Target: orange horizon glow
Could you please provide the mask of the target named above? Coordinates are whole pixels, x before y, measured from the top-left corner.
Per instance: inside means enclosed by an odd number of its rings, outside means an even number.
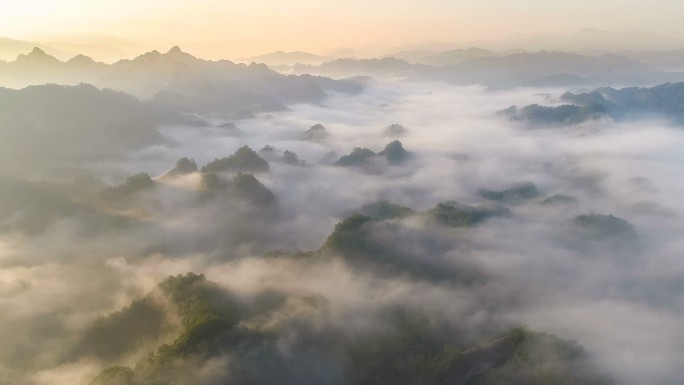
[[[42,42],[61,41],[82,44],[113,45],[131,53],[140,53],[152,49],[165,50],[177,44],[190,53],[210,59],[246,57],[276,51],[306,51],[322,55],[341,48],[349,48],[364,52],[376,52],[428,41],[461,43],[465,44],[509,38],[514,35],[534,34],[539,32],[568,33],[586,27],[614,30],[647,28],[665,36],[678,39],[678,32],[683,32],[677,11],[664,16],[662,11],[647,11],[653,6],[634,0],[621,1],[619,13],[610,18],[604,16],[615,4],[583,0],[570,3],[545,0],[523,0],[513,3],[501,0],[427,0],[421,3],[407,0],[343,1],[324,0],[316,1],[293,0],[289,1],[255,0],[248,2],[210,0],[150,0],[144,1],[122,0],[68,0],[57,2],[45,0],[27,0],[20,3],[7,0],[0,0],[0,37]],[[684,10],[684,5],[670,0],[662,0],[674,9]]]

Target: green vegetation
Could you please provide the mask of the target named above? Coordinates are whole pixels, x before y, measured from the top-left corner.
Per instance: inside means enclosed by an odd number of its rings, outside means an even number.
[[[542,195],[536,185],[530,182],[523,183],[517,184],[507,189],[498,191],[485,189],[478,189],[477,194],[484,199],[511,204],[519,204],[538,197]]]
[[[392,164],[398,164],[403,162],[410,158],[410,154],[404,149],[402,143],[396,140],[386,145],[386,147],[378,154],[383,157],[384,157]]]
[[[111,200],[116,200],[123,199],[137,193],[154,189],[155,183],[147,173],[138,173],[127,178],[127,180],[122,184],[118,186],[110,188],[102,192],[102,196],[106,199]]]
[[[416,214],[414,210],[410,208],[391,203],[385,200],[381,200],[364,206],[360,209],[360,213],[366,216],[380,220],[402,218]]]
[[[228,157],[218,159],[218,158],[210,162],[202,168],[202,172],[221,172],[225,171],[240,172],[269,172],[269,166],[267,161],[262,158],[248,146],[244,146],[240,148],[233,154]]]
[[[202,173],[199,187],[199,191],[204,194],[208,194],[226,189],[228,185],[228,182],[221,178],[218,174],[214,173]]]
[[[506,336],[505,342],[512,349],[511,356],[501,364],[483,373],[472,381],[472,385],[517,384],[544,385],[577,385],[584,384],[607,385],[613,383],[611,379],[601,372],[589,361],[589,357],[577,343],[560,339],[549,334],[535,333],[522,329],[515,329]]]
[[[362,166],[374,158],[379,157],[385,158],[390,164],[399,164],[410,158],[410,154],[404,149],[400,141],[396,140],[386,145],[382,152],[376,153],[367,148],[354,148],[350,154],[341,157],[335,164],[339,166]]]
[[[95,320],[88,328],[74,351],[74,356],[93,355],[106,360],[113,360],[134,352],[150,343],[155,342],[176,328],[182,331],[171,345],[165,345],[161,347],[155,357],[162,360],[173,356],[187,354],[193,351],[201,344],[235,325],[240,318],[241,308],[240,304],[224,290],[206,280],[204,276],[190,273],[184,276],[172,276],[161,282],[154,292],[143,298],[135,301],[129,306],[121,310]],[[163,303],[168,300],[171,306],[171,311],[179,317],[180,325],[173,325],[175,317],[169,314]]]
[[[102,372],[90,382],[90,385],[134,385],[134,373],[132,369],[127,367],[119,366],[114,366],[106,369]]]
[[[260,208],[273,208],[277,203],[275,195],[255,177],[251,174],[238,173],[233,179],[230,185],[231,192],[237,197],[251,203]]]
[[[95,379],[101,384],[147,384],[149,380],[172,368],[175,361],[193,354],[210,354],[220,347],[222,336],[234,329],[244,313],[244,306],[228,292],[206,279],[204,275],[188,274],[168,277],[158,285],[157,291],[172,304],[176,316],[164,315],[165,320],[180,319],[179,336],[170,344],[164,344],[137,365],[134,370],[118,367],[108,368]],[[89,340],[106,340],[124,324],[139,325],[139,315],[132,306],[96,322]],[[121,338],[129,339],[134,338],[127,334],[121,334]],[[127,331],[137,335],[141,331]],[[147,304],[142,302],[138,308]],[[92,337],[98,332],[99,337]],[[125,380],[130,382],[115,382]],[[144,301],[152,298],[148,296]]]
[[[374,221],[374,219],[360,214],[355,214],[343,220],[336,225],[334,230],[327,239],[324,245],[324,248],[348,254],[364,253],[373,248],[372,243],[364,236],[363,228],[366,224]]]
[[[352,166],[357,166],[365,164],[369,160],[378,155],[369,149],[365,148],[354,148],[352,153],[341,157],[336,163],[336,165],[345,167]]]
[[[178,160],[174,168],[166,173],[164,176],[166,177],[170,177],[186,175],[198,171],[198,167],[194,159],[190,159],[185,157]]]
[[[637,237],[637,233],[633,225],[625,220],[611,215],[597,214],[594,213],[590,214],[577,216],[573,221],[574,224],[587,231],[587,234],[590,238],[599,240],[606,239],[633,239]]]
[[[92,381],[90,385],[133,385],[197,383],[199,367],[212,358],[223,357],[217,361],[223,365],[223,381],[256,384],[287,383],[374,384],[487,385],[491,384],[580,385],[607,385],[612,383],[592,366],[586,354],[577,344],[546,334],[535,333],[522,329],[514,329],[498,337],[486,339],[481,343],[473,344],[446,324],[436,321],[421,313],[401,307],[387,307],[377,321],[384,327],[359,334],[341,333],[331,325],[311,327],[318,322],[306,317],[304,309],[325,311],[320,298],[303,298],[294,302],[282,293],[267,290],[248,302],[237,301],[231,294],[210,282],[202,275],[191,274],[168,277],[156,289],[173,303],[180,321],[181,332],[173,343],[164,345],[133,368],[114,366],[107,368]],[[339,231],[352,231],[363,226],[368,220],[360,215],[338,224]],[[258,325],[269,319],[278,320],[278,326],[264,328],[252,326],[249,330],[242,325]],[[286,318],[299,313],[297,322],[285,322]],[[282,341],[289,341],[287,350],[282,349]],[[131,312],[132,305],[120,313]]]
[[[504,217],[508,217],[512,214],[510,210],[503,206],[479,206],[479,207],[463,205],[455,202],[445,202],[439,204],[427,213],[438,222],[451,227],[465,227],[477,225],[491,218]]]
[[[233,198],[245,202],[249,203],[255,208],[266,210],[274,209],[277,205],[276,196],[253,175],[239,172],[235,175],[231,181],[226,181],[222,177],[215,173],[203,173],[201,179],[199,191],[202,198],[219,197]]]
[[[522,121],[535,125],[570,125],[579,124],[591,120],[599,119],[603,117],[608,116],[608,112],[603,105],[596,103],[592,103],[580,106],[572,104],[566,104],[558,106],[543,106],[536,104],[526,106],[520,109],[512,107],[504,111],[510,118],[511,120]]]
[[[436,259],[417,257],[411,250],[404,247],[404,240],[397,238],[393,241],[382,236],[378,236],[377,232],[383,233],[389,228],[394,230],[401,229],[400,225],[381,221],[359,214],[355,214],[338,223],[333,231],[327,239],[320,251],[324,255],[334,255],[343,257],[351,266],[362,271],[371,270],[377,274],[406,276],[416,279],[438,280],[457,279],[463,282],[471,282],[475,277],[474,271],[466,270],[455,272],[450,268],[440,267]],[[379,231],[374,231],[376,224]]]
[[[76,356],[92,355],[105,360],[114,360],[135,351],[149,343],[157,341],[170,327],[163,306],[152,296],[148,296],[142,299],[137,300],[127,307],[105,317],[101,317],[96,320],[87,328],[83,337],[72,354]]]
[[[327,130],[322,124],[316,124],[311,127],[302,135],[302,139],[309,141],[321,141],[326,139],[330,136]]]
[[[610,112],[610,116],[618,120],[634,116],[639,113],[659,114],[670,119],[675,123],[680,125],[684,123],[684,81],[674,83],[666,83],[653,87],[629,87],[620,89],[608,88],[600,88],[588,93],[573,94],[569,92],[564,94],[561,98],[565,101],[586,107],[594,105],[598,105]]]
[[[477,345],[461,347],[456,343],[445,340],[440,331],[424,317],[411,313],[395,318],[387,332],[352,343],[349,352],[350,365],[353,369],[353,384],[458,384],[468,385],[517,384],[551,385],[564,384],[611,384],[610,380],[589,363],[587,355],[576,343],[545,334],[535,333],[522,329],[514,329],[499,337]]]
[[[574,204],[579,202],[577,199],[571,196],[563,194],[555,194],[545,199],[540,203],[543,205],[555,205]]]
[[[291,151],[287,150],[285,150],[282,156],[282,161],[287,164],[297,166],[305,166],[306,162],[298,158],[300,157],[295,153]]]
[[[230,295],[216,285],[206,280],[204,276],[190,273],[184,276],[169,277],[159,285],[160,290],[171,299],[177,308],[181,321],[182,333],[172,344],[162,346],[157,353],[156,357],[162,361],[174,356],[189,354],[198,349],[200,345],[210,341],[215,337],[230,329],[239,321],[241,312],[241,305]]]

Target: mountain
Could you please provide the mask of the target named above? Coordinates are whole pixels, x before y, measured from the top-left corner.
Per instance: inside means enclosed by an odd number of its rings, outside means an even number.
[[[67,61],[63,62],[35,46],[30,53],[18,55],[15,61],[9,62],[0,67],[0,85],[13,88],[20,88],[30,84],[37,85],[47,83],[52,83],[68,85],[73,85],[81,83],[95,83],[108,66],[103,63],[98,63],[90,58],[83,55],[78,55]]]
[[[519,109],[514,106],[501,112],[506,116],[514,120],[527,122],[536,125],[570,125],[604,117],[609,117],[615,120],[622,121],[645,118],[665,118],[670,120],[675,124],[684,125],[684,82],[677,83],[666,83],[652,87],[631,87],[619,89],[607,87],[599,88],[587,93],[574,93],[568,92],[562,95],[561,101],[566,104],[555,106],[530,105]]]
[[[156,185],[155,183],[147,173],[138,173],[127,178],[125,182],[117,186],[111,187],[103,191],[101,195],[104,199],[112,201],[123,200],[133,195],[154,189]]]
[[[53,48],[43,44],[36,44],[35,42],[31,42],[0,37],[0,60],[10,60],[14,58],[23,53],[30,51],[34,48],[39,48],[39,49],[52,52],[57,51],[53,49]]]
[[[173,168],[162,175],[162,179],[168,179],[177,177],[191,174],[198,171],[197,163],[193,159],[189,159],[185,157],[178,160],[174,168]]]
[[[654,115],[667,118],[678,124],[684,124],[684,82],[677,83],[667,83],[652,87],[629,87],[620,89],[608,88],[600,88],[588,93],[581,93],[577,94],[567,93],[562,96],[562,100],[580,105],[599,104],[609,112],[614,119],[628,119],[645,115]]]
[[[358,93],[364,87],[351,79],[338,81],[320,77],[307,76],[281,75],[262,64],[237,64],[226,60],[210,61],[197,58],[183,51],[177,46],[164,53],[151,51],[132,59],[121,60],[111,64],[98,63],[82,54],[63,62],[37,48],[27,55],[21,55],[14,61],[0,65],[0,84],[17,89],[32,84],[54,83],[63,84],[89,83],[98,87],[109,88],[129,93],[141,99],[151,100],[181,110],[237,118],[251,115],[255,112],[283,110],[287,104],[321,102],[326,96],[326,90],[347,93]]]
[[[297,64],[293,66],[293,71],[296,73],[320,74],[339,77],[344,77],[364,75],[384,75],[400,73],[404,71],[408,71],[412,69],[412,65],[405,61],[391,57],[374,59],[337,59],[317,66],[311,65]]]
[[[363,166],[372,165],[374,161],[381,159],[385,160],[387,163],[395,165],[402,163],[410,158],[410,153],[404,149],[400,141],[396,140],[387,144],[383,150],[378,153],[376,153],[366,148],[354,148],[350,154],[341,157],[335,164],[338,166],[350,167],[351,166]]]
[[[509,204],[519,204],[538,197],[542,194],[534,183],[528,182],[517,184],[503,190],[478,189],[477,194],[482,198],[487,200]]]
[[[411,208],[398,205],[385,200],[382,200],[365,205],[358,210],[360,214],[371,218],[383,220],[388,219],[404,218],[415,214],[415,211]]]
[[[26,181],[0,176],[0,196],[4,199],[0,200],[0,233],[13,232],[19,232],[31,235],[40,234],[62,221],[67,220],[77,221],[88,234],[103,233],[128,226],[129,221],[125,218],[107,213],[85,204],[80,198],[84,195],[100,193],[104,187],[96,182],[87,186],[83,183],[59,186],[37,181]],[[68,188],[74,186],[74,191]],[[93,187],[93,191],[88,191]]]
[[[470,42],[466,44],[497,50],[525,48],[531,50],[549,50],[578,52],[601,51],[642,50],[664,50],[681,48],[683,42],[679,39],[666,37],[644,31],[634,30],[617,30],[613,31],[590,28],[586,28],[568,33],[542,33],[514,36],[496,41],[482,41]]]
[[[402,143],[398,139],[387,144],[384,149],[377,154],[388,160],[389,164],[398,164],[403,162],[409,159],[411,155],[403,147]]]
[[[258,151],[259,155],[269,162],[279,162],[293,166],[306,166],[309,164],[305,161],[300,159],[297,154],[289,150],[281,151],[269,145],[267,145]]]
[[[526,106],[519,109],[514,106],[500,112],[505,116],[514,121],[526,122],[532,126],[553,126],[576,125],[587,121],[600,119],[604,117],[608,116],[607,110],[600,104],[596,103],[592,103],[581,106],[570,104],[566,104],[555,106],[544,106],[536,104]]]
[[[272,110],[269,106],[274,98],[285,104],[307,101],[320,101],[326,94],[312,80],[291,76],[285,76],[278,74],[262,64],[237,64],[226,60],[214,61],[203,60],[181,51],[179,47],[174,47],[165,53],[152,51],[131,60],[123,60],[112,64],[100,81],[103,86],[120,89],[142,98],[149,98],[160,92],[192,98],[208,89],[216,90],[227,97],[238,100],[245,94],[272,99],[261,101],[252,99],[251,103],[261,109]],[[203,104],[201,97],[196,104]],[[225,104],[225,108],[230,108],[230,104]]]
[[[262,63],[267,65],[270,67],[284,65],[293,65],[299,63],[303,64],[318,65],[333,59],[333,57],[328,56],[324,56],[298,51],[290,52],[278,51],[262,55],[244,58],[240,58],[236,60],[237,62],[248,63]]]
[[[647,82],[662,75],[640,62],[616,55],[590,56],[571,53],[542,51],[531,53],[519,53],[498,57],[488,57],[469,59],[452,66],[443,67],[443,71],[436,73],[440,76],[444,76],[460,83],[479,83],[497,87],[514,86],[537,81],[551,76],[566,75],[590,79],[596,83],[633,82]]]
[[[384,135],[390,137],[398,137],[406,135],[408,131],[403,125],[394,123],[395,124],[391,124],[384,129],[383,132]]]
[[[0,37],[0,60],[12,60],[22,53],[28,52],[37,47],[46,52],[62,60],[66,60],[74,56],[81,54],[95,58],[99,61],[113,62],[131,56],[140,51],[140,47],[133,43],[105,36],[72,36],[70,41],[27,41]]]
[[[300,297],[272,291],[259,293],[253,298],[237,295],[198,274],[189,273],[185,275],[171,276],[159,283],[151,293],[127,306],[92,323],[73,350],[72,357],[96,356],[112,364],[93,379],[92,385],[135,385],[165,383],[202,383],[203,372],[213,368],[213,382],[242,384],[305,383],[322,383],[359,385],[372,383],[484,385],[506,383],[564,383],[580,385],[613,383],[592,362],[589,355],[577,344],[552,335],[516,328],[483,337],[480,342],[468,344],[456,339],[447,331],[428,321],[428,316],[405,309],[387,309],[379,321],[383,327],[358,335],[337,330],[332,322],[316,317],[328,310],[328,303],[321,297]],[[149,353],[132,366],[122,366],[115,358],[146,349]],[[282,350],[283,341],[288,341],[288,349]]]
[[[29,54],[20,54],[17,58],[15,62],[18,66],[37,67],[39,68],[44,67],[46,68],[61,62],[53,56],[47,54],[39,48],[35,47]]]
[[[311,141],[318,142],[327,139],[330,135],[326,128],[322,124],[318,123],[311,127],[306,131],[302,135],[302,139],[307,141]]]
[[[48,47],[46,51],[62,60],[81,54],[93,58],[97,61],[112,63],[121,59],[134,57],[143,50],[137,43],[101,35],[99,36],[75,36],[67,37],[68,40],[50,41],[43,42],[41,45]]]
[[[524,86],[555,86],[576,85],[578,81],[581,85],[630,84],[650,84],[684,77],[677,73],[668,73],[656,70],[641,62],[621,56],[610,54],[597,56],[563,52],[544,51],[536,52],[523,52],[504,55],[491,55],[487,52],[477,50],[473,51],[457,51],[445,54],[442,64],[450,60],[449,56],[462,56],[450,64],[440,65],[414,64],[392,57],[373,59],[340,59],[317,66],[307,65],[295,65],[292,70],[296,73],[306,73],[319,74],[337,77],[365,75],[383,77],[398,77],[421,80],[442,81],[467,85],[483,85],[493,88],[504,88]]]
[[[621,55],[645,63],[655,68],[665,71],[673,71],[680,72],[684,71],[684,49],[677,49],[675,50],[658,50],[636,51],[622,51],[618,53]]]
[[[378,155],[370,149],[364,148],[354,148],[351,153],[343,156],[335,163],[338,166],[342,166],[346,167],[353,166],[362,166],[368,163],[371,159],[375,159]]]
[[[182,124],[187,123],[186,118],[164,107],[141,101],[127,94],[110,90],[100,90],[93,86],[84,84],[76,86],[45,85],[28,87],[20,90],[0,88],[0,171],[12,174],[41,169],[64,162],[82,162],[140,148],[148,145],[166,143],[166,138],[157,130],[161,125],[169,123]]]
[[[204,173],[229,171],[234,172],[269,172],[269,167],[268,162],[261,157],[248,146],[243,146],[230,156],[212,161],[200,169]]]
[[[449,201],[440,203],[429,211],[428,216],[434,219],[437,223],[451,227],[469,227],[478,225],[490,219],[499,218],[506,218],[511,216],[512,212],[507,208],[498,204],[492,205],[485,205],[471,206]]]
[[[424,56],[413,59],[413,63],[423,64],[437,66],[441,66],[454,65],[468,59],[477,59],[498,56],[498,54],[492,51],[479,48],[470,48],[466,49],[460,49],[428,54]]]

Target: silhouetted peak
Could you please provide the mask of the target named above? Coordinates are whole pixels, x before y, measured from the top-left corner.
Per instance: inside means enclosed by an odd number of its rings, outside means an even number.
[[[336,165],[341,166],[355,166],[362,165],[372,158],[378,155],[367,148],[357,148],[359,147],[353,149],[351,153],[340,158],[336,163]]]
[[[240,148],[233,154],[228,157],[214,160],[210,162],[202,168],[202,172],[244,171],[251,172],[269,172],[269,167],[268,162],[257,154],[254,150],[247,146],[244,146]]]
[[[402,144],[399,140],[395,140],[386,145],[386,147],[379,154],[387,158],[390,163],[397,163],[401,162],[405,160],[410,156],[408,152],[404,149]]]
[[[405,135],[408,131],[403,125],[399,124],[391,124],[385,128],[384,133],[387,136],[401,136]]]
[[[91,58],[82,54],[79,54],[68,60],[67,63],[76,64],[95,64],[96,62]]]
[[[303,134],[303,140],[318,141],[326,139],[329,135],[326,129],[323,125],[319,123],[313,126]]]
[[[166,177],[169,177],[185,175],[198,171],[198,167],[194,159],[190,159],[185,157],[178,160],[175,167],[163,175]]]
[[[28,60],[34,62],[57,62],[58,60],[41,49],[35,46],[32,51],[28,54],[23,55],[19,55],[17,59],[19,61],[24,60]]]
[[[482,198],[487,200],[501,202],[509,204],[519,204],[532,199],[539,197],[541,193],[535,184],[531,182],[522,182],[503,190],[498,190],[478,189],[477,194]]]
[[[152,57],[156,58],[161,56],[162,55],[159,51],[155,50],[153,50],[145,53],[137,57],[140,58],[147,58],[145,59],[154,58]]]
[[[178,54],[183,53],[179,46],[174,46],[166,53],[169,54]]]

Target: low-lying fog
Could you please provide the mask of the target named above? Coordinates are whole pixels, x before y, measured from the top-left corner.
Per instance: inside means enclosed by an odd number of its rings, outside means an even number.
[[[533,128],[507,120],[497,112],[512,105],[551,104],[567,89],[520,89],[492,92],[479,87],[459,87],[446,84],[374,80],[358,95],[333,95],[321,105],[299,104],[287,110],[235,121],[236,129],[213,117],[205,127],[167,126],[160,130],[170,141],[87,163],[55,164],[30,176],[61,184],[49,175],[90,174],[112,185],[122,184],[127,176],[145,171],[158,185],[135,203],[126,202],[100,210],[125,216],[137,223],[111,229],[94,219],[59,215],[39,231],[21,231],[13,227],[22,213],[0,220],[0,384],[86,384],[109,363],[88,356],[69,363],[60,357],[92,320],[128,305],[170,274],[205,273],[208,279],[247,297],[267,288],[298,295],[316,294],[326,299],[342,328],[365,330],[373,327],[377,308],[397,304],[433,311],[469,330],[480,324],[517,325],[575,340],[594,356],[599,365],[623,384],[672,384],[680,381],[684,359],[684,265],[682,261],[684,219],[684,180],[680,176],[684,161],[684,130],[665,121],[647,119],[616,123],[605,118],[569,127]],[[500,191],[532,182],[537,190],[532,195],[488,199],[509,207],[511,215],[466,228],[439,227],[420,214],[371,224],[368,230],[377,241],[402,248],[409,256],[447,271],[471,269],[484,279],[477,284],[461,285],[430,278],[360,272],[342,259],[263,258],[264,253],[275,250],[287,252],[319,250],[339,221],[372,202],[384,200],[424,213],[447,200],[477,206],[489,198],[480,189]],[[240,203],[213,200],[197,205],[191,198],[202,182],[198,172],[178,177],[160,177],[184,157],[194,159],[200,168],[216,158],[228,157],[245,144],[269,161],[270,172],[254,174],[276,196],[277,214],[251,210]],[[624,219],[632,225],[637,235],[626,239],[583,234],[575,225],[578,215],[605,214]],[[411,156],[396,165],[379,156],[359,166],[345,167],[334,163],[357,147],[378,152],[397,139]],[[207,364],[205,384],[231,377]],[[328,134],[306,139],[305,132],[320,123]],[[295,153],[302,162],[283,162],[285,150]],[[544,200],[557,194],[568,199],[556,204]],[[272,145],[272,152],[258,151]]]

